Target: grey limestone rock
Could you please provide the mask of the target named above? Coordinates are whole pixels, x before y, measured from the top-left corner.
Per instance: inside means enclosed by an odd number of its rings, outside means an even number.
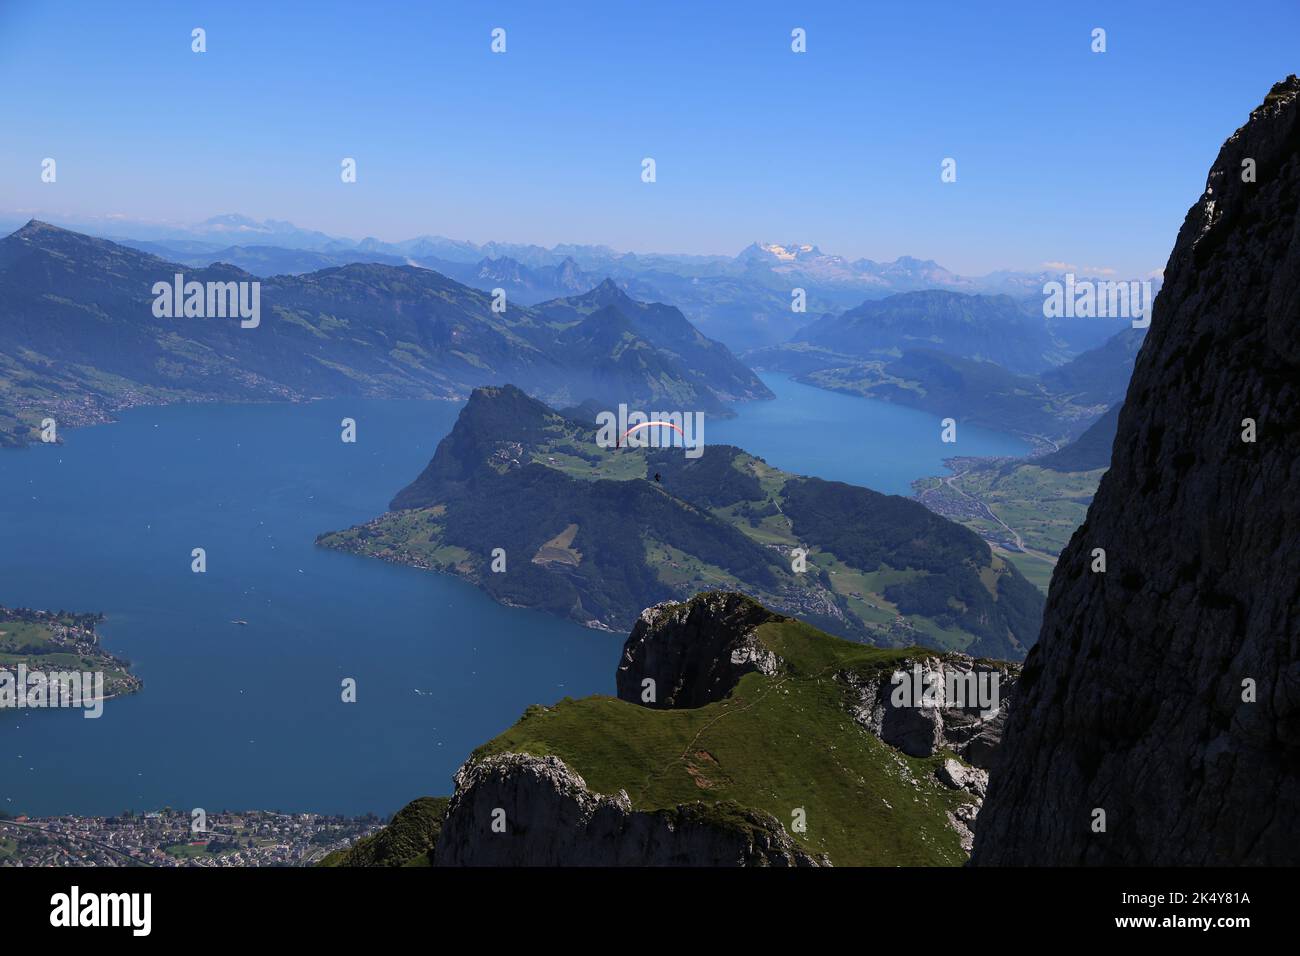
[[[972,864],[1131,865],[1298,864],[1300,856],[1300,549],[1300,79],[1278,82],[1247,122],[1225,142],[1177,237],[1120,416],[1110,469],[1053,574],[1041,638],[1027,658],[976,834]],[[1105,549],[1106,572],[1092,571],[1096,548]],[[1242,441],[1246,418],[1255,421],[1256,441]],[[1105,811],[1105,832],[1094,832],[1095,810]]]

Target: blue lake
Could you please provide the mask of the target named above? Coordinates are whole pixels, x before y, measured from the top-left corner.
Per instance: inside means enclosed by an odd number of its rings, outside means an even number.
[[[370,519],[423,468],[460,409],[451,403],[344,400],[298,405],[196,405],[132,410],[113,425],[69,430],[64,445],[0,452],[0,604],[106,612],[102,631],[107,649],[130,660],[146,684],[143,693],[107,703],[98,721],[74,711],[5,711],[0,717],[0,808],[12,814],[105,813],[173,806],[390,813],[417,795],[450,793],[452,775],[472,749],[512,724],[528,704],[613,691],[622,639],[535,612],[501,607],[457,579],[315,548],[315,535]],[[962,426],[957,446],[941,444],[933,415],[830,393],[765,375],[779,400],[742,406],[738,419],[708,422],[705,442],[736,443],[784,468],[905,494],[911,479],[941,472],[941,459],[956,454],[1021,454],[1028,447],[1013,438]],[[340,442],[340,419],[358,420],[358,443]],[[206,549],[207,573],[191,573],[191,549]],[[357,703],[341,702],[341,681],[357,681]]]
[[[103,813],[163,806],[389,813],[417,795],[450,793],[452,774],[473,748],[511,725],[529,703],[613,691],[621,639],[535,612],[499,606],[457,579],[318,549],[315,535],[370,519],[423,468],[460,408],[449,403],[332,401],[305,405],[185,406],[132,410],[113,425],[68,431],[65,444],[0,454],[0,604],[105,611],[105,646],[130,660],[146,684],[143,693],[108,702],[97,721],[71,711],[6,711],[0,718],[0,806],[12,813]],[[338,422],[347,415],[358,421],[358,443],[343,444]],[[207,573],[192,574],[190,552],[206,548]],[[357,680],[357,703],[341,702],[341,680]]]
[[[881,401],[863,399],[802,384],[785,375],[765,373],[760,377],[777,396],[777,400],[740,404],[737,418],[706,422],[705,443],[731,443],[763,458],[770,464],[792,472],[861,485],[885,493],[911,495],[911,483],[921,477],[946,474],[942,460],[956,456],[1020,456],[1029,453],[1031,446],[1018,438],[963,423],[959,409],[951,415],[958,422],[955,444],[941,441],[940,416]]]

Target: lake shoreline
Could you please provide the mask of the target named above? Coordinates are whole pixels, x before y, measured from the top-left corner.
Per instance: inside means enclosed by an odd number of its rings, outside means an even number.
[[[621,642],[582,622],[500,604],[458,576],[395,569],[315,545],[322,529],[351,527],[384,512],[393,495],[425,467],[459,411],[459,403],[438,400],[315,399],[301,402],[188,402],[132,407],[106,428],[85,427],[55,455],[0,455],[0,574],[9,601],[35,607],[98,607],[109,613],[115,653],[147,664],[149,692],[115,700],[99,721],[31,719],[0,726],[0,805],[42,815],[116,813],[126,806],[258,806],[337,813],[394,812],[418,792],[446,792],[464,757],[539,700],[610,693]],[[820,390],[799,386],[772,389],[777,398],[740,403],[736,419],[710,419],[709,443],[734,443],[777,464],[899,495],[953,451],[929,436],[931,420],[917,412],[845,396],[830,396],[848,406],[825,405]],[[958,447],[978,451],[1022,448],[971,429]],[[347,675],[358,679],[359,704],[341,705],[338,682]],[[359,420],[357,444],[340,443],[338,421],[346,415]],[[190,551],[200,545],[208,551],[208,573],[192,574]]]

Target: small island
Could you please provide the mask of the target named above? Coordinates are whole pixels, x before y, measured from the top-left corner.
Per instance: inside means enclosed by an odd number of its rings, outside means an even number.
[[[86,696],[85,705],[137,692],[143,688],[143,680],[130,672],[130,662],[109,653],[102,646],[96,627],[104,619],[102,614],[0,607],[0,673],[19,674],[95,673],[103,675],[102,696]]]

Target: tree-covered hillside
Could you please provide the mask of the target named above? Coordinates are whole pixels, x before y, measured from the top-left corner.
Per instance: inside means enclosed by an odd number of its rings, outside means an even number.
[[[540,608],[595,626],[624,631],[644,606],[717,587],[740,591],[834,633],[889,646],[917,644],[1012,659],[1022,657],[1035,637],[1043,598],[1012,566],[992,552],[978,536],[909,500],[847,485],[790,475],[731,445],[709,445],[699,457],[686,457],[682,448],[599,447],[595,424],[567,418],[511,386],[476,389],[426,469],[393,499],[392,511],[360,526],[320,536],[322,545],[465,576],[504,603]]]

